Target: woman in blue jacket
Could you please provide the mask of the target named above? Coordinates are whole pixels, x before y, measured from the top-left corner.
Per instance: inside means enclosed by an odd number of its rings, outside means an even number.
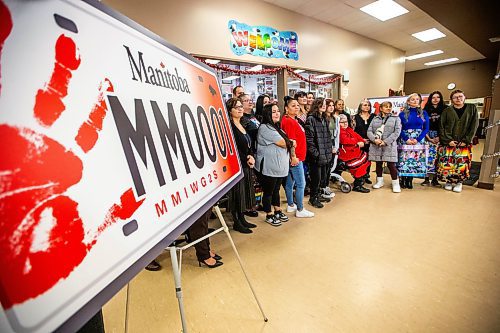
[[[413,188],[413,177],[420,177],[424,178],[426,175],[426,154],[425,139],[429,129],[429,118],[427,112],[422,109],[420,105],[422,100],[420,95],[416,93],[412,93],[408,98],[404,109],[399,115],[401,121],[402,129],[399,141],[399,157],[398,168],[400,177],[401,187],[411,189]]]

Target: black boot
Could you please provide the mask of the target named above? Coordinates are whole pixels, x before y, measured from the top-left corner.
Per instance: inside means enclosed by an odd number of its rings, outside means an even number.
[[[407,181],[406,183],[406,187],[409,189],[413,189],[413,183],[412,185],[413,179],[413,177],[406,177]]]
[[[247,234],[253,232],[249,228],[243,225],[239,219],[238,220],[237,214],[234,213],[232,214],[234,223],[233,225],[233,229],[236,231]]]
[[[430,185],[429,178],[430,177],[425,177],[424,183],[423,181],[421,184],[421,186],[427,186],[425,185],[429,186]]]
[[[366,184],[372,184],[372,181],[371,181],[369,173],[365,176],[364,180]]]
[[[353,191],[363,193],[368,193],[371,191],[367,188],[363,187],[363,178],[356,178],[354,182]]]
[[[408,177],[404,176],[402,176],[399,178],[400,186],[402,189],[406,189],[407,188],[406,185],[406,178]]]
[[[246,220],[244,216],[246,214],[242,213],[240,213],[238,214],[239,218],[238,220],[240,221],[242,225],[248,228],[254,228],[258,225],[249,222],[247,221]]]
[[[438,181],[437,179],[437,175],[434,175],[434,176],[431,182],[431,185],[435,187],[439,187],[437,188],[441,187],[441,186]]]
[[[311,197],[309,201],[309,204],[316,208],[323,208],[324,206],[320,201],[318,197],[319,196],[313,196],[315,197]]]

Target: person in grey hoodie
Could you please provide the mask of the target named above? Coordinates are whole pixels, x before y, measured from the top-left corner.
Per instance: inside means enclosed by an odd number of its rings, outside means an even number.
[[[262,203],[264,212],[266,212],[266,222],[274,226],[280,226],[282,222],[288,221],[288,217],[282,211],[280,205],[280,187],[283,182],[284,178],[288,176],[290,159],[289,151],[295,147],[295,141],[290,140],[285,133],[280,127],[280,110],[276,104],[268,104],[263,107],[263,113],[262,122],[257,135],[257,147],[255,168],[258,173],[260,183],[263,189]],[[275,207],[273,215],[271,205]]]

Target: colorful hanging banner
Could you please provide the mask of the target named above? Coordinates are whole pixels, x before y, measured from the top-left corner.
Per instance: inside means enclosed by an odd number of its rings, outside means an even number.
[[[296,33],[291,31],[279,31],[273,28],[265,26],[251,26],[234,20],[230,20],[228,26],[230,33],[230,45],[232,52],[239,56],[246,54],[269,58],[282,58],[298,60],[298,52],[297,47],[298,41],[298,37]]]

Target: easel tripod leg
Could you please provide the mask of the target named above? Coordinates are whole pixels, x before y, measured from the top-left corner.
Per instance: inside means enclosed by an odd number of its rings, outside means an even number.
[[[187,327],[184,309],[182,289],[181,286],[181,279],[176,250],[176,247],[169,247],[171,259],[173,272],[175,286],[176,296],[178,300],[179,309],[181,318],[183,332],[186,333],[188,332]]]
[[[215,211],[219,219],[230,242],[234,252],[235,252],[236,256],[244,275],[250,288],[259,308],[263,317],[264,321],[267,322],[268,320],[259,301],[252,285],[250,281],[243,265],[243,263],[241,259],[234,243],[230,235],[229,230],[218,205],[217,205],[215,206],[214,207]]]

